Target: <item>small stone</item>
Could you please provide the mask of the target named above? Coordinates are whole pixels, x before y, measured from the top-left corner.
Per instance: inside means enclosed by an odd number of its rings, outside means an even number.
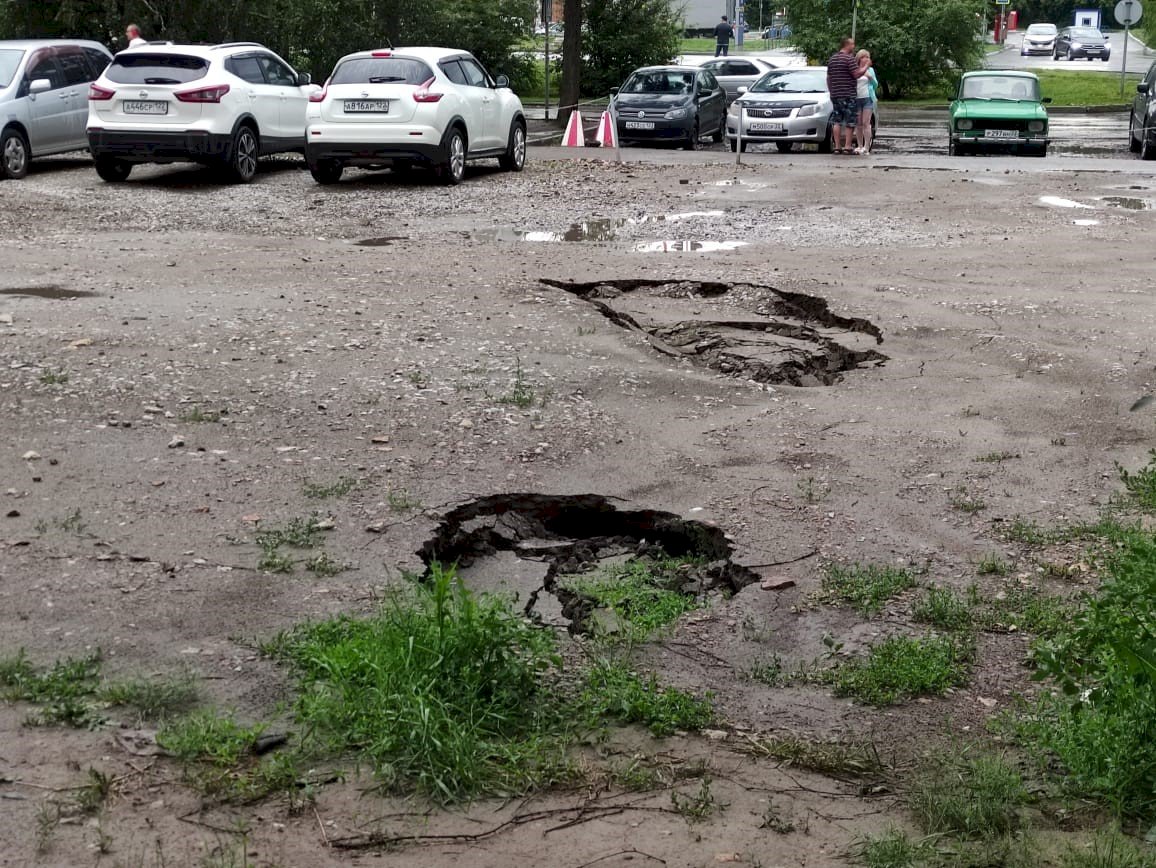
[[[172,449],[183,447],[185,444],[185,440],[177,434],[167,443],[167,448]]]
[[[251,523],[255,524],[260,522],[262,517],[257,514],[249,514],[241,517],[241,521],[247,523]]]
[[[366,526],[365,530],[368,532],[378,534],[384,533],[388,528],[387,522],[379,521]]]
[[[701,733],[710,740],[715,741],[720,741],[725,740],[728,736],[730,734],[723,730],[713,729],[705,729]]]
[[[70,348],[78,348],[90,346],[94,343],[91,338],[81,338],[73,341],[69,344]]]
[[[13,518],[20,517],[21,514],[19,510],[13,509],[7,512],[6,515],[7,518]]]
[[[370,442],[373,444],[387,444],[390,440],[389,436],[380,435],[372,437]]]
[[[761,582],[760,586],[762,590],[783,590],[796,586],[795,580],[777,577],[769,577]]]
[[[994,708],[997,704],[997,700],[991,698],[979,697],[978,702],[986,708]]]
[[[464,419],[459,423],[459,427],[465,429],[471,429],[473,426],[473,422],[468,419]]]
[[[0,315],[0,324],[10,325],[14,322],[12,313],[5,313]]]
[[[22,455],[22,459],[26,461],[33,461],[38,460],[42,457],[38,452],[29,450]]]
[[[335,522],[333,518],[329,517],[317,521],[314,525],[314,527],[319,530],[331,530],[335,528]]]

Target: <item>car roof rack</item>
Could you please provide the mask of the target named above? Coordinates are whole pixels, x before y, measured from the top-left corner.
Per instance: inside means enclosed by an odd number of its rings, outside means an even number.
[[[261,43],[249,41],[240,41],[238,42],[232,42],[216,44],[211,46],[212,49],[223,49],[237,47],[256,46],[261,48]]]

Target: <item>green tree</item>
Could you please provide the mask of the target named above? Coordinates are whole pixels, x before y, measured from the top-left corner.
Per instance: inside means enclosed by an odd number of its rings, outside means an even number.
[[[606,95],[612,87],[619,86],[634,69],[646,65],[667,63],[678,53],[682,31],[682,14],[667,0],[584,0],[583,62],[581,90],[585,95]],[[570,24],[567,20],[567,36],[570,30]]]
[[[860,0],[858,6],[856,42],[871,52],[884,97],[896,98],[950,81],[958,72],[977,66],[982,58],[982,46],[978,38],[984,0]],[[813,62],[821,64],[838,49],[842,37],[851,33],[852,0],[790,0],[789,11],[793,43]]]

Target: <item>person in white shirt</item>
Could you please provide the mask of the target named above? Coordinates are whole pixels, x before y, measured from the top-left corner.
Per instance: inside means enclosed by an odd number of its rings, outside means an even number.
[[[147,44],[145,39],[141,36],[141,32],[138,25],[131,23],[126,26],[125,34],[128,41],[128,47],[132,47]]]

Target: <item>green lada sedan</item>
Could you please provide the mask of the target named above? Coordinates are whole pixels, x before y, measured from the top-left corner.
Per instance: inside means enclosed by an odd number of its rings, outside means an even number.
[[[948,155],[960,155],[999,150],[1044,157],[1049,143],[1047,111],[1044,106],[1050,99],[1041,99],[1039,81],[1035,75],[1027,72],[980,70],[966,73],[962,76],[957,93],[950,106]]]

